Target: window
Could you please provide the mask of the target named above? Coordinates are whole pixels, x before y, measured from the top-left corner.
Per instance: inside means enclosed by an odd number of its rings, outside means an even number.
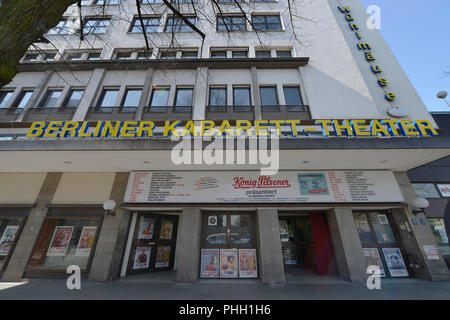
[[[88,56],[88,60],[94,61],[96,60],[100,60],[101,53],[90,53]]]
[[[45,108],[51,108],[56,107],[59,97],[61,96],[62,90],[48,90],[45,96],[40,105],[40,107]]]
[[[440,198],[440,196],[434,184],[429,184],[413,183],[412,185],[418,197],[427,198]]]
[[[176,57],[176,51],[160,51],[160,59],[175,59]]]
[[[9,100],[13,94],[13,91],[9,91],[3,90],[5,91],[0,91],[0,108],[4,108],[7,105]]]
[[[132,52],[117,52],[116,55],[116,59],[119,60],[130,60],[132,55]]]
[[[291,58],[292,56],[291,51],[289,50],[277,50],[276,53],[278,58]]]
[[[70,34],[73,27],[73,21],[69,21],[68,19],[64,19],[58,23],[58,25],[53,28],[49,30],[47,34],[56,34],[61,35],[66,34]]]
[[[57,54],[56,52],[53,52],[49,53],[45,53],[44,58],[44,60],[49,62],[54,61]]]
[[[236,106],[250,106],[251,104],[250,92],[250,88],[248,87],[234,87],[233,90],[233,105]]]
[[[164,31],[167,32],[192,32],[193,30],[188,26],[184,20],[177,18],[173,17],[169,17],[167,20],[166,25]],[[191,24],[195,25],[196,19],[196,17],[186,17],[186,18]]]
[[[245,16],[218,16],[217,19],[217,31],[246,31],[246,23]]]
[[[193,88],[177,88],[176,92],[175,101],[175,106],[192,106],[193,96]]]
[[[98,107],[109,107],[116,106],[116,102],[119,90],[117,89],[104,89],[98,103]]]
[[[227,57],[227,53],[226,51],[222,51],[214,50],[215,51],[211,51],[211,58],[225,58]]]
[[[151,59],[152,52],[138,52],[138,54],[137,59],[140,60],[144,60]]]
[[[89,5],[90,1],[91,0],[81,0],[81,5]]]
[[[124,99],[122,103],[122,106],[127,107],[136,107],[139,105],[139,101],[141,96],[142,89],[127,89],[125,93],[125,95]]]
[[[255,57],[258,58],[270,58],[271,56],[271,52],[269,51],[255,51]]]
[[[209,101],[209,105],[212,106],[226,106],[227,104],[227,88],[225,87],[212,87],[211,89],[210,87]]]
[[[139,0],[142,2],[140,3],[147,4],[159,4],[164,2],[161,0]]]
[[[169,93],[169,88],[154,88],[152,92],[151,100],[150,105],[152,107],[156,107],[167,106]]]
[[[261,105],[264,106],[277,106],[279,105],[277,93],[275,85],[270,87],[260,87]]]
[[[117,5],[119,4],[119,0],[95,0],[94,3],[98,5]]]
[[[4,218],[0,219],[0,227],[1,243],[0,266],[0,272],[4,267],[7,261],[8,255],[15,246],[17,240],[20,234],[23,220],[23,218],[16,218],[10,217],[12,218]]]
[[[32,62],[37,61],[37,59],[39,55],[37,54],[31,53],[33,54],[26,54],[24,60],[28,62]]]
[[[444,219],[442,218],[428,218],[427,220],[430,227],[434,236],[436,242],[439,248],[441,254],[446,256],[450,255],[450,248],[448,239],[445,227]]]
[[[91,34],[95,34],[106,33],[106,31],[110,23],[110,19],[86,19],[84,24],[83,33],[86,35]]]
[[[142,19],[145,29],[146,32],[158,32],[159,27],[160,23],[160,18],[158,17],[143,17]],[[135,17],[132,24],[130,31],[135,33],[142,32],[142,27],[140,19],[137,17]]]
[[[67,56],[67,60],[76,61],[81,60],[82,58],[82,53],[80,52],[76,52],[78,53],[69,53]]]
[[[196,59],[198,56],[198,51],[182,51],[182,58],[185,59]]]
[[[276,0],[249,0],[249,2],[276,2]]]
[[[73,108],[77,108],[79,105],[84,92],[84,90],[82,89],[72,89],[68,94],[65,101],[63,105],[63,107]]]
[[[303,105],[303,101],[301,96],[300,89],[299,87],[285,87],[287,86],[283,87],[283,88],[285,100],[286,105],[291,106],[298,106]]]
[[[18,97],[15,102],[14,105],[15,108],[24,108],[30,99],[33,93],[33,90],[23,90]]]
[[[248,56],[248,55],[247,51],[232,51],[232,57],[235,58],[247,58]]]
[[[254,30],[259,31],[271,31],[282,30],[280,16],[278,15],[252,15],[252,22]]]

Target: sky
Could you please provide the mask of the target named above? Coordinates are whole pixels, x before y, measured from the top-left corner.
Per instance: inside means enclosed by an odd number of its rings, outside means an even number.
[[[449,92],[447,99],[450,103],[450,76],[444,75],[446,70],[450,71],[450,0],[361,0],[365,6],[378,5],[381,9],[381,32],[396,57],[426,105],[430,111],[450,111],[444,100],[438,99],[436,93],[444,90]]]

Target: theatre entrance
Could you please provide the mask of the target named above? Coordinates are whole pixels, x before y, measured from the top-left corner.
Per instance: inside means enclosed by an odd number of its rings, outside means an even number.
[[[160,214],[154,214],[142,213],[137,215],[134,230],[133,240],[131,245],[126,274],[131,275],[146,273],[151,272],[173,270],[178,219],[178,215]]]
[[[329,275],[337,275],[337,270],[332,242],[325,214],[320,212],[314,213],[296,213],[298,214],[280,212],[279,221],[282,253],[285,270],[287,276]]]

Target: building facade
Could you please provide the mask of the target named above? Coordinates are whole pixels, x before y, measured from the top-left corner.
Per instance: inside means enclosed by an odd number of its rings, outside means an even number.
[[[358,0],[318,0],[291,5],[292,1],[201,1],[142,1],[138,8],[134,1],[83,1],[80,14],[77,6],[69,7],[62,21],[44,36],[49,43],[36,43],[21,60],[19,74],[0,91],[0,234],[1,281],[14,281],[26,277],[65,275],[68,266],[77,265],[88,279],[104,281],[144,273],[173,270],[177,281],[195,281],[202,278],[259,278],[264,283],[284,283],[295,276],[332,275],[360,283],[368,278],[367,267],[377,265],[384,277],[416,277],[432,280],[448,280],[450,274],[429,225],[414,204],[417,197],[406,171],[450,155],[450,143],[429,113],[378,30],[368,30],[366,10]],[[103,205],[108,199],[116,202],[105,212]],[[210,145],[222,142],[223,150]],[[265,137],[269,127],[276,132]],[[179,128],[183,137],[173,134]]]

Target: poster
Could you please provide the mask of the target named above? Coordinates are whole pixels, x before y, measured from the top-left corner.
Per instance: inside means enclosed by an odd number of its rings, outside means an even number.
[[[385,257],[386,261],[391,277],[405,277],[409,276],[409,275],[400,250],[399,248],[383,248],[383,253]]]
[[[76,256],[89,256],[94,243],[97,227],[93,226],[95,227],[84,226],[77,247],[76,252]]]
[[[437,186],[443,198],[444,197],[450,197],[450,184],[438,184]]]
[[[162,220],[161,227],[160,239],[163,240],[169,240],[172,238],[173,222],[168,220]]]
[[[152,239],[153,237],[154,230],[155,220],[154,218],[146,218],[142,216],[141,215],[140,222],[138,238],[139,240],[144,239]]]
[[[56,226],[51,243],[47,252],[47,256],[65,256],[66,254],[74,228],[73,226]]]
[[[201,273],[200,277],[203,278],[218,278],[219,276],[219,249],[202,249],[201,257]]]
[[[424,251],[426,255],[428,260],[440,260],[439,252],[438,251],[436,247],[437,246],[431,245],[424,245]]]
[[[155,268],[162,268],[169,267],[170,253],[170,246],[160,246],[157,251],[157,255],[156,259]]]
[[[376,248],[363,248],[363,254],[365,258],[367,265],[367,267],[374,265],[379,267],[380,269],[380,274],[382,277],[386,277],[385,272],[380,258],[378,249]]]
[[[257,278],[257,266],[256,253],[256,249],[239,249],[239,277],[244,278]]]
[[[142,247],[138,247],[137,246],[134,260],[133,267],[134,270],[141,269],[145,269],[149,267],[152,246],[142,246]]]
[[[15,237],[19,228],[19,226],[7,226],[4,231],[3,235],[0,239],[0,255],[4,256],[8,254],[9,250],[13,244],[14,242]]]
[[[299,185],[301,195],[329,195],[328,187],[325,175],[324,173],[301,173],[297,174]]]
[[[238,268],[237,253],[237,249],[220,249],[220,277],[223,278],[237,278],[238,276]]]

